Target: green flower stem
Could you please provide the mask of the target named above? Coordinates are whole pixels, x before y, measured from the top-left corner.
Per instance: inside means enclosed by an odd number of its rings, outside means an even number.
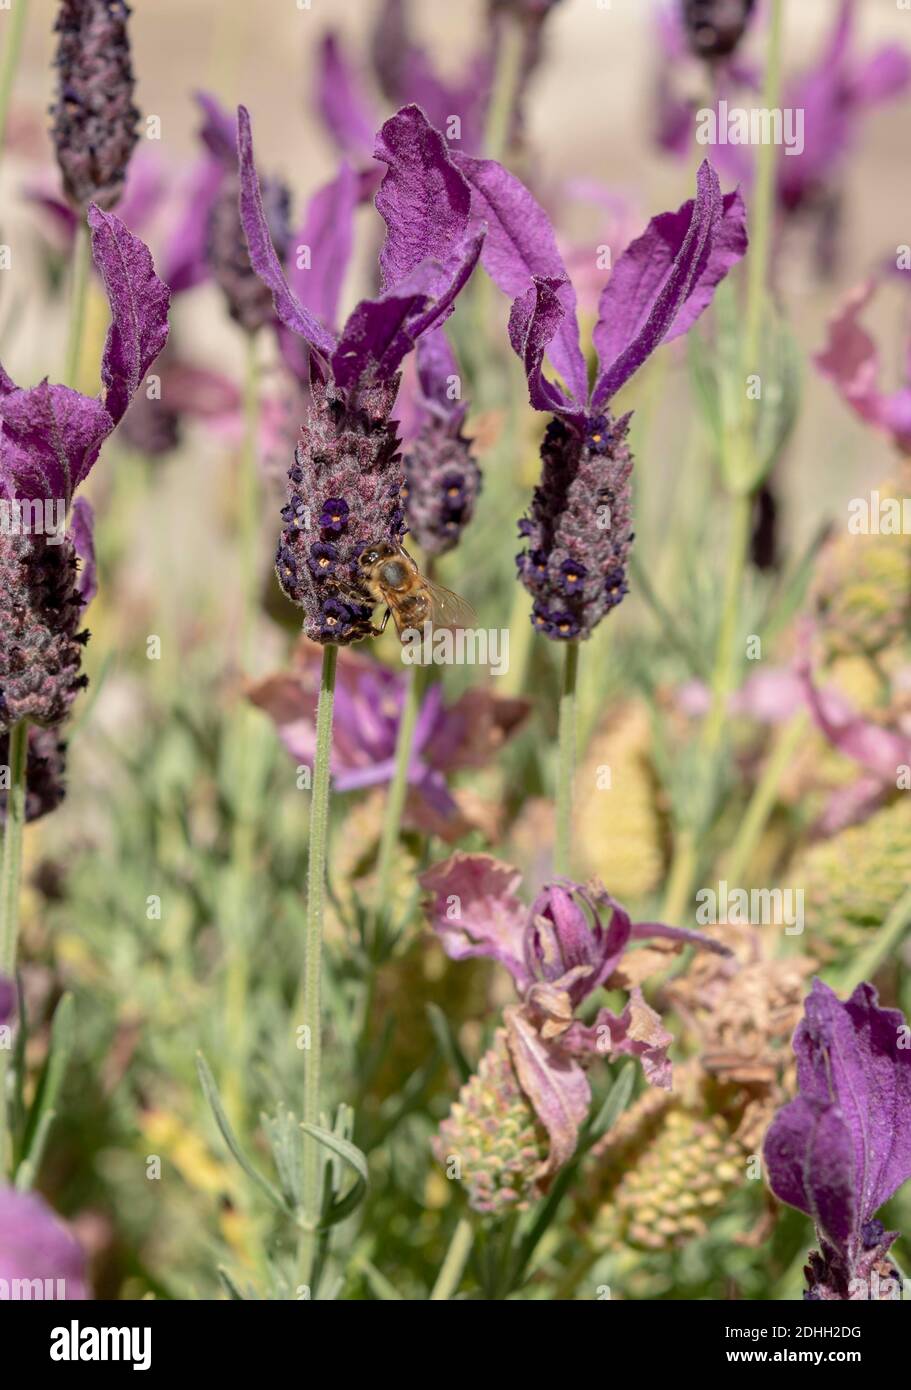
[[[420,706],[422,687],[422,668],[415,665],[410,668],[402,712],[397,733],[395,766],[388,793],[377,864],[377,892],[376,903],[378,915],[388,916],[392,874],[408,787],[408,776],[412,753],[413,738]]]
[[[320,1123],[322,924],[325,889],[328,829],[330,768],[335,680],[338,649],[335,645],[324,646],[316,731],[316,744],[309,836],[308,894],[302,994],[303,1000],[303,1024],[309,1029],[304,1057],[304,1088],[303,1121],[315,1125]],[[302,1224],[298,1252],[299,1279],[302,1284],[310,1287],[318,1241],[317,1228],[321,1213],[321,1149],[317,1141],[305,1135],[303,1142],[302,1201]]]
[[[28,723],[23,719],[12,726],[9,735],[10,785],[7,795],[7,811],[3,842],[2,867],[0,871],[0,974],[15,979],[19,922],[23,830],[25,822]],[[4,1047],[0,1052],[0,1175],[12,1173],[13,1144],[10,1132],[7,1097],[8,1071],[12,1052]]]
[[[560,875],[570,875],[571,866],[572,811],[576,748],[576,697],[579,655],[579,640],[571,640],[566,645],[559,709],[556,792],[556,826],[554,860],[554,871]]]
[[[5,21],[1,21],[4,29],[4,50],[2,64],[0,68],[0,156],[2,154],[11,96],[21,48],[28,5],[28,0],[13,0],[12,7]]]
[[[231,852],[226,889],[226,949],[225,1014],[226,1066],[223,1084],[225,1109],[234,1127],[243,1134],[246,1120],[246,1082],[250,1033],[248,1021],[249,967],[251,921],[255,913],[254,877],[257,817],[261,794],[259,771],[256,761],[257,714],[243,703],[236,711],[230,732],[235,754]],[[247,351],[244,384],[244,430],[239,487],[240,620],[239,658],[242,671],[248,676],[253,659],[258,597],[259,486],[258,471],[259,375],[256,335],[246,338]]]
[[[752,860],[774,807],[782,777],[790,765],[806,734],[810,716],[802,708],[784,728],[755,788],[724,867],[723,875],[730,883],[739,884],[743,874]]]
[[[473,1229],[471,1221],[466,1217],[462,1217],[455,1230],[447,1252],[430,1296],[430,1301],[449,1301],[457,1290],[473,1243]]]
[[[768,273],[773,223],[777,148],[771,141],[759,146],[750,231],[751,243],[746,265],[747,281],[747,295],[745,316],[744,357],[747,373],[754,370],[759,354],[763,317],[763,309]],[[763,107],[768,110],[777,108],[781,89],[781,65],[784,0],[772,0],[769,27],[768,51],[763,92]]]
[[[485,133],[485,157],[502,162],[507,157],[511,124],[522,75],[523,37],[519,23],[505,23],[502,29],[492,95]]]
[[[239,520],[241,575],[243,589],[240,645],[241,661],[246,674],[250,674],[258,597],[259,570],[258,566],[260,501],[259,458],[258,454],[260,399],[260,378],[257,334],[248,334],[246,338],[246,357],[243,398],[244,412],[244,435],[239,494],[240,514]]]
[[[69,386],[77,388],[85,320],[91,261],[91,241],[88,225],[83,215],[77,221],[72,264],[68,336],[62,382]]]
[[[862,981],[871,981],[889,956],[898,947],[906,933],[911,929],[911,887],[894,906],[872,941],[859,953],[846,969],[840,981],[840,992],[850,994]]]

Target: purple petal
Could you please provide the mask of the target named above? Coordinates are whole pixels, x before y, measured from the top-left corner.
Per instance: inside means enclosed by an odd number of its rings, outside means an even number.
[[[616,265],[601,298],[594,338],[601,369],[592,397],[595,408],[604,405],[642,364],[661,342],[685,332],[709,303],[717,285],[746,250],[744,207],[738,191],[722,198],[716,173],[705,160],[697,173],[697,196],[674,213],[666,213],[652,219],[645,233],[628,247]]]
[[[651,923],[634,923],[631,928],[631,938],[637,940],[656,939],[665,939],[677,942],[683,945],[693,945],[722,956],[732,956],[731,949],[719,941],[695,929],[683,928],[653,922]]]
[[[321,322],[331,327],[335,327],[339,297],[352,252],[354,232],[354,214],[360,198],[361,182],[347,163],[343,163],[336,177],[317,191],[309,205],[305,222],[296,243],[309,249],[309,267],[300,267],[296,253],[289,271],[289,286],[306,308],[312,311]]]
[[[446,262],[454,245],[463,240],[471,213],[471,193],[467,183],[447,156],[445,142],[415,105],[405,107],[384,124],[376,140],[375,157],[388,166],[375,203],[387,226],[387,236],[379,258],[386,289],[399,285],[428,257]]]
[[[94,543],[94,513],[90,504],[85,498],[79,497],[74,502],[68,522],[70,536],[81,565],[76,587],[83,604],[87,605],[95,595],[98,587],[96,561]]]
[[[845,1250],[856,1234],[858,1223],[854,1184],[854,1156],[850,1133],[837,1106],[821,1104],[799,1097],[778,1111],[767,1133],[764,1144],[764,1158],[772,1190],[779,1199],[811,1216],[821,1236],[837,1249]]]
[[[412,337],[416,338],[438,327],[449,317],[457,297],[469,280],[479,259],[486,234],[484,228],[472,223],[459,243],[453,248],[445,262],[426,261],[414,271],[414,276],[423,275],[427,281],[427,294],[431,303],[416,319],[411,328]]]
[[[63,499],[68,507],[75,488],[85,479],[98,457],[102,443],[114,428],[114,422],[99,400],[87,397],[68,387],[48,384],[47,380],[28,390],[10,389],[7,377],[0,397],[0,486],[7,495],[39,499]]]
[[[235,116],[213,96],[204,92],[196,92],[195,98],[203,113],[204,122],[199,131],[199,135],[209,152],[227,168],[233,170],[236,162],[237,130]]]
[[[190,172],[182,184],[182,212],[168,238],[162,261],[162,277],[173,294],[185,292],[208,280],[211,274],[207,250],[211,215],[226,176],[225,166],[220,160],[207,154]]]
[[[458,364],[444,328],[440,327],[424,334],[417,346],[417,368],[422,399],[420,403],[440,418],[451,422],[455,425],[461,423],[467,412],[467,402],[451,396],[450,386],[453,379],[461,379]]]
[[[575,295],[559,252],[551,223],[544,211],[521,181],[495,161],[477,159],[450,150],[450,158],[471,186],[473,214],[488,225],[481,263],[499,288],[512,300],[527,293],[533,277],[565,282],[558,294],[566,317],[547,348],[549,360],[577,402],[584,405],[588,395],[586,363],[580,348]]]
[[[581,1057],[597,1055],[604,1056],[631,1055],[639,1058],[647,1081],[658,1088],[672,1089],[672,1065],[666,1052],[673,1038],[663,1025],[660,1017],[644,1000],[641,990],[637,985],[630,993],[629,1002],[620,1017],[605,1008],[599,1010],[591,1026],[575,1021],[561,1038],[563,1049]]]
[[[464,76],[455,82],[447,82],[439,75],[426,51],[412,39],[406,20],[405,8],[401,0],[386,0],[374,30],[373,53],[374,64],[385,95],[396,107],[411,102],[423,109],[433,127],[447,132],[453,116],[459,118],[461,129],[457,138],[459,147],[469,152],[480,147],[490,95],[495,62],[495,45],[479,49],[471,58]]]
[[[820,979],[815,979],[794,1039],[800,1095],[809,1102],[839,1108],[853,1145],[855,1189],[860,1222],[868,1220],[911,1175],[911,1050],[907,1046],[907,1027],[901,1012],[878,1007],[877,992],[871,984],[861,983],[844,1003]]]
[[[289,287],[273,244],[263,206],[258,177],[254,162],[251,125],[248,111],[242,105],[238,110],[238,149],[241,185],[240,204],[242,222],[252,265],[259,277],[272,291],[276,312],[282,323],[305,340],[313,348],[327,356],[335,349],[335,339],[301,303]]]
[[[317,69],[316,106],[321,119],[342,153],[358,159],[369,158],[372,152],[376,122],[335,34],[330,32],[324,38],[320,46]]]
[[[911,762],[911,739],[867,720],[855,712],[849,703],[835,690],[820,691],[814,684],[809,661],[801,660],[799,673],[808,706],[814,722],[831,745],[845,756],[894,785],[897,769]]]
[[[897,45],[892,44],[881,47],[853,73],[850,82],[850,99],[857,106],[870,107],[903,93],[911,82],[911,58],[906,50]]]
[[[112,318],[103,353],[101,373],[105,391],[104,400],[108,413],[115,424],[120,421],[149,368],[163,349],[168,337],[169,288],[156,275],[151,255],[145,244],[130,232],[115,214],[103,211],[93,204],[88,211],[93,260],[102,278],[110,305]]]
[[[358,381],[376,376],[386,380],[395,374],[402,360],[414,346],[414,338],[409,330],[419,311],[426,303],[426,296],[403,287],[402,291],[394,290],[375,300],[364,300],[358,304],[344,325],[338,346],[331,359],[332,370],[336,383],[343,389],[350,388]]]
[[[876,291],[876,280],[870,279],[850,293],[828,326],[827,341],[823,350],[814,357],[814,364],[834,385],[844,400],[862,419],[892,435],[900,448],[911,449],[911,387],[905,386],[891,393],[883,392],[879,385],[879,359],[875,343],[858,319]]]
[[[529,913],[514,893],[522,876],[516,869],[486,854],[467,854],[459,851],[442,863],[433,866],[419,876],[419,883],[434,896],[425,908],[430,924],[439,937],[446,953],[454,960],[485,956],[498,961],[510,971],[521,992],[531,983],[524,961],[523,936]]]
[[[590,1086],[581,1066],[555,1042],[545,1041],[520,1006],[511,1006],[504,1010],[510,1054],[521,1086],[549,1136],[550,1146],[546,1161],[536,1175],[539,1182],[553,1176],[571,1158],[577,1146],[579,1129],[587,1115],[591,1100]]]
[[[559,297],[560,287],[567,282],[535,277],[531,289],[514,301],[509,320],[509,334],[511,345],[523,362],[528,382],[530,403],[537,410],[567,412],[572,410],[572,400],[556,385],[549,382],[543,375],[543,360],[565,318],[565,312]]]
[[[89,1297],[86,1280],[84,1252],[73,1234],[41,1197],[34,1193],[17,1191],[11,1188],[0,1188],[0,1280],[8,1285],[14,1280],[48,1280],[52,1290],[51,1297],[75,1301],[85,1300]]]

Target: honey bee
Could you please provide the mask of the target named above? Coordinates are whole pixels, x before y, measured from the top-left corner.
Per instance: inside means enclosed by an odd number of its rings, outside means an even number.
[[[470,605],[453,592],[432,582],[421,573],[415,561],[403,546],[396,546],[388,542],[379,542],[366,548],[359,557],[358,564],[363,576],[363,584],[377,605],[385,603],[386,611],[380,626],[373,633],[378,636],[384,631],[391,615],[400,638],[407,629],[421,629],[426,621],[443,628],[468,628],[475,624],[475,615]]]

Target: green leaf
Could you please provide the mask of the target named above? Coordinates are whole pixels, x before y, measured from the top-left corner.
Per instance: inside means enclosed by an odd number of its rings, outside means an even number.
[[[430,1025],[444,1057],[459,1077],[460,1084],[464,1084],[471,1076],[471,1068],[451,1027],[449,1020],[440,1006],[434,1003],[426,1003],[425,1009]]]
[[[611,1129],[628,1104],[635,1086],[636,1064],[629,1061],[621,1067],[613,1084],[600,1110],[589,1131],[589,1144],[593,1144],[599,1137]]]
[[[333,1156],[341,1159],[355,1173],[355,1183],[344,1197],[330,1201],[320,1224],[321,1230],[334,1225],[346,1218],[359,1204],[365,1195],[369,1176],[367,1160],[363,1152],[348,1140],[331,1131],[303,1121],[300,1127],[305,1133],[328,1149]]]
[[[219,1279],[232,1301],[246,1301],[245,1296],[224,1266],[218,1266],[217,1271]]]
[[[201,1052],[197,1054],[197,1069],[202,1088],[223,1138],[230,1152],[243,1171],[281,1212],[289,1212],[288,1204],[275,1186],[253,1166],[241,1149],[222,1106],[215,1080],[204,1056]]]
[[[15,1184],[18,1190],[26,1190],[31,1187],[38,1173],[49,1133],[55,1117],[58,1098],[72,1052],[75,1032],[75,1006],[72,994],[66,993],[61,998],[54,1013],[47,1058],[40,1077],[34,1102],[29,1115],[22,1147],[22,1156],[16,1171]]]

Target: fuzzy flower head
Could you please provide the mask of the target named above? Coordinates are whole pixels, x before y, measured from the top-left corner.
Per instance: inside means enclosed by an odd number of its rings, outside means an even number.
[[[93,257],[108,296],[112,318],[101,362],[102,392],[100,398],[87,397],[69,387],[44,383],[21,390],[0,366],[0,500],[11,521],[0,532],[0,730],[24,719],[48,729],[64,721],[85,678],[80,673],[82,648],[88,635],[81,629],[83,609],[95,592],[91,507],[74,493],[95,464],[104,442],[117,425],[167,338],[169,292],[155,274],[148,248],[116,216],[93,206],[89,210]]]
[[[532,406],[555,416],[542,444],[542,479],[519,529],[524,546],[517,559],[519,578],[533,597],[533,626],[556,641],[587,636],[626,593],[626,565],[633,536],[629,477],[633,463],[626,440],[628,416],[616,418],[610,409],[613,398],[660,344],[682,336],[710,303],[716,286],[746,251],[745,213],[739,191],[723,195],[711,165],[706,160],[698,170],[696,197],[678,210],[655,217],[618,260],[601,295],[594,339],[599,365],[592,388],[580,343],[575,291],[566,273],[548,217],[523,184],[498,163],[450,153],[450,158],[472,187],[473,210],[489,224],[481,262],[500,289],[514,300],[508,329],[512,346],[524,363]],[[545,357],[559,380],[544,375]]]
[[[66,193],[74,207],[85,210],[91,202],[107,210],[117,204],[123,191],[130,156],[138,138],[139,112],[133,103],[134,83],[127,24],[130,12],[124,0],[62,0],[54,29],[59,36],[56,63],[59,73],[58,97],[53,110],[53,142]]]
[[[438,328],[419,342],[416,355],[419,392],[417,403],[418,430],[404,449],[405,484],[403,494],[406,524],[417,543],[427,555],[438,556],[454,549],[473,516],[482,483],[481,473],[473,453],[471,440],[462,433],[467,407],[458,394],[460,379],[457,362],[443,328]]]
[[[805,1005],[805,1014],[794,1036],[799,1095],[779,1111],[765,1139],[764,1156],[771,1187],[777,1198],[813,1217],[822,1249],[809,1257],[806,1298],[818,1300],[869,1299],[872,1276],[887,1282],[899,1277],[887,1254],[897,1234],[886,1232],[875,1213],[911,1175],[911,1051],[907,1044],[908,1027],[900,1011],[879,1008],[875,988],[863,982],[845,1003],[817,978]]]
[[[514,1121],[523,1107],[529,1123],[521,1129],[527,1154],[534,1149],[525,1142],[536,1125],[547,1139],[530,1169],[510,1170],[516,1181],[490,1195],[491,1174],[505,1155],[486,1153],[476,1118],[496,1109],[495,1099],[477,1077],[468,1083],[449,1121],[444,1122],[436,1148],[438,1157],[465,1148],[471,1202],[480,1210],[499,1210],[537,1194],[573,1154],[592,1096],[585,1070],[596,1056],[637,1055],[651,1084],[667,1088],[672,1082],[667,1049],[672,1039],[635,985],[621,1015],[600,1007],[590,1026],[574,1018],[575,1009],[614,976],[631,941],[653,938],[698,945],[725,955],[728,949],[698,932],[654,923],[633,924],[623,907],[596,882],[584,887],[564,879],[546,884],[528,909],[518,897],[519,871],[487,855],[458,853],[421,875],[420,883],[431,895],[426,907],[429,921],[451,959],[489,957],[507,967],[522,1002],[504,1009],[504,1032],[480,1066],[478,1077],[497,1077],[498,1096],[508,1091]],[[476,1168],[471,1158],[479,1142]]]
[[[416,107],[406,108],[385,124],[377,139],[376,156],[389,167],[375,202],[388,227],[380,258],[382,290],[377,299],[360,301],[338,334],[325,324],[288,284],[272,242],[254,163],[249,116],[243,107],[238,114],[242,218],[253,268],[273,293],[275,312],[286,333],[304,342],[310,357],[312,405],[290,468],[276,568],[284,592],[304,610],[304,633],[316,642],[347,644],[371,635],[374,601],[364,584],[360,558],[368,546],[383,542],[398,548],[405,532],[402,492],[405,479],[396,426],[391,417],[398,392],[401,362],[417,341],[442,325],[477,262],[485,231],[472,216],[470,189],[446,156],[444,141]],[[350,232],[346,216],[325,224],[321,251],[345,263]],[[351,186],[351,174],[343,170],[341,179]]]

